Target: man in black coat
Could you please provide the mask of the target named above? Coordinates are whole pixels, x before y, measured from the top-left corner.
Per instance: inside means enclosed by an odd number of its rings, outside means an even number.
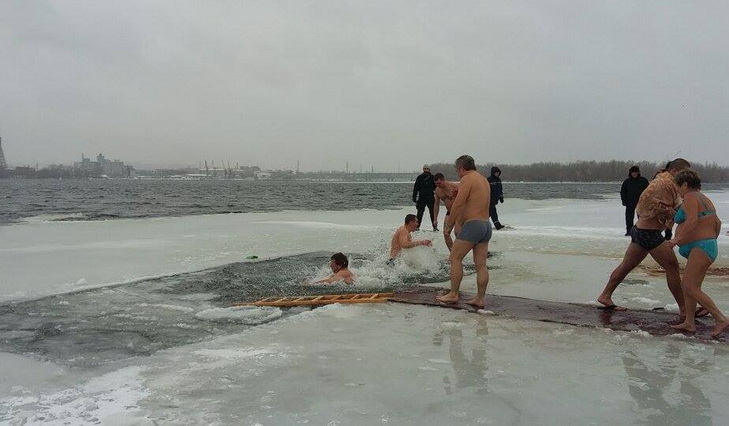
[[[649,182],[646,178],[641,176],[640,170],[638,166],[632,166],[629,170],[629,177],[625,179],[621,187],[620,193],[622,204],[625,208],[625,215],[626,231],[625,235],[629,236],[632,229],[636,207],[641,194],[648,187]]]
[[[433,176],[428,165],[423,165],[423,173],[417,177],[414,185],[412,198],[414,203],[416,203],[418,224],[418,230],[421,223],[426,205],[429,211],[430,219],[434,231],[438,231],[434,216],[434,203],[435,199],[434,194],[436,187]]]
[[[495,166],[491,168],[491,174],[487,179],[490,184],[491,194],[489,211],[489,215],[494,225],[495,229],[499,230],[505,227],[499,221],[496,206],[498,202],[504,203],[502,183],[500,178],[501,172],[499,168]]]

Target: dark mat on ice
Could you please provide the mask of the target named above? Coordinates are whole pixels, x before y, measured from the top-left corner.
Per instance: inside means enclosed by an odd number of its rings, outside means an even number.
[[[495,314],[514,317],[522,319],[565,324],[583,327],[606,328],[623,331],[643,331],[655,336],[666,336],[680,333],[669,326],[678,322],[678,315],[660,310],[635,310],[631,309],[624,311],[598,309],[595,305],[545,301],[518,297],[487,294],[485,309]],[[429,305],[475,312],[479,309],[462,302],[473,297],[473,294],[461,292],[461,300],[453,304],[438,302],[434,297],[446,293],[448,289],[420,286],[396,292],[389,301],[414,304]],[[699,340],[726,343],[728,331],[717,340],[710,336],[713,326],[713,318],[696,318],[697,333],[687,335]]]

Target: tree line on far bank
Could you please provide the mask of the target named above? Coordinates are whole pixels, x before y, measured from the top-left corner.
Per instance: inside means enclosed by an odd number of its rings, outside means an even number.
[[[513,165],[488,163],[481,165],[477,165],[478,171],[489,177],[492,166],[498,166],[502,172],[501,177],[504,181],[544,182],[604,182],[621,181],[628,177],[628,169],[636,164],[640,169],[643,176],[651,180],[657,172],[665,167],[666,163],[657,163],[645,161],[635,162],[614,160],[610,161],[579,161],[567,163],[546,162],[534,163],[527,165]],[[702,164],[692,162],[692,168],[697,171],[704,183],[722,183],[729,182],[729,167],[706,163]],[[452,163],[435,163],[430,165],[431,173],[443,173],[448,180],[459,180]]]

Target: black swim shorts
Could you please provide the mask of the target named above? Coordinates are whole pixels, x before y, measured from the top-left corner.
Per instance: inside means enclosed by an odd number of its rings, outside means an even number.
[[[638,244],[642,248],[648,251],[651,251],[661,245],[665,240],[661,230],[654,230],[640,229],[635,226],[634,225],[630,232],[631,238],[631,242]]]

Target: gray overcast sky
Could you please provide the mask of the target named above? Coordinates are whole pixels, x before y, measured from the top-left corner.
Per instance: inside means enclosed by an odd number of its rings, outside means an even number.
[[[196,164],[203,159],[294,170],[299,159],[302,171],[344,169],[347,160],[351,170],[414,171],[426,162],[453,161],[459,154],[470,153],[478,163],[525,164],[542,161],[608,160],[612,159],[661,161],[680,155],[692,161],[729,165],[729,30],[727,1],[522,1],[264,0],[198,1],[59,1],[3,0],[0,5],[0,131],[7,160],[12,165],[68,163],[99,153],[135,165]]]

